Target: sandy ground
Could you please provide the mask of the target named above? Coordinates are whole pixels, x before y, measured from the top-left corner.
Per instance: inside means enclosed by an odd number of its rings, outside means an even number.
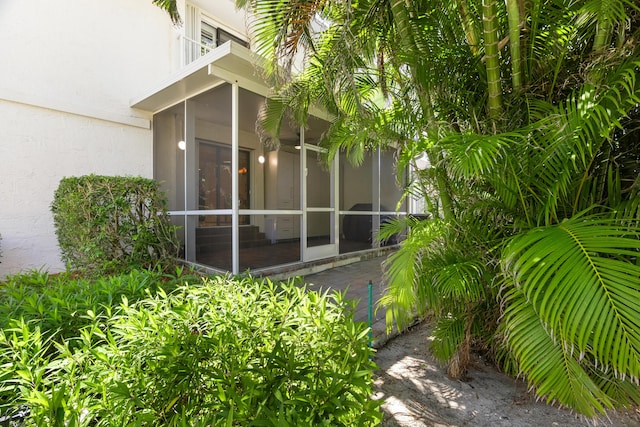
[[[505,426],[514,427],[537,426],[583,426],[595,423],[577,417],[568,411],[537,402],[524,383],[501,373],[478,359],[474,360],[473,366],[469,373],[470,380],[466,382],[452,380],[447,377],[445,368],[436,363],[427,349],[430,333],[429,324],[423,323],[413,328],[408,332],[391,340],[377,352],[375,360],[379,367],[375,381],[376,399],[383,399],[384,418],[382,426]],[[624,412],[613,412],[607,417],[595,421],[596,425],[613,426],[640,426],[640,410],[632,410]]]

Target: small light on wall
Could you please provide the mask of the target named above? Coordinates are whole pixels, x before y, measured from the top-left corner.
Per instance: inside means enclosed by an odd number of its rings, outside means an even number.
[[[178,142],[178,148],[183,151],[186,150],[186,142],[182,140]]]
[[[293,147],[297,150],[300,150],[301,148],[301,146],[300,145],[296,145]]]
[[[259,155],[258,157],[258,161],[260,164],[264,164],[265,160],[265,157],[263,155]]]

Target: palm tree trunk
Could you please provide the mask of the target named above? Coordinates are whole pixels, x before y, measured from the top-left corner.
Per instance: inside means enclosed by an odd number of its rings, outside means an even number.
[[[459,0],[458,5],[461,21],[462,26],[466,36],[467,42],[470,46],[473,54],[476,55],[478,52],[480,42],[480,38],[478,32],[475,22],[469,11],[469,8],[466,0]]]
[[[445,221],[449,222],[453,221],[454,217],[453,201],[450,192],[449,180],[444,163],[444,158],[441,151],[432,150],[428,154],[433,168],[435,172],[437,189],[441,203],[442,213]],[[425,90],[420,98],[421,106],[427,122],[427,132],[430,138],[437,138],[437,131],[435,131],[435,115],[432,108],[431,98],[428,91]]]
[[[443,215],[446,220],[453,220],[453,205],[450,193],[446,171],[443,165],[443,160],[442,153],[430,153],[430,158],[435,160],[433,167],[436,173],[436,179]],[[401,40],[401,46],[405,51],[410,50],[414,50],[415,43],[410,24],[410,17],[405,0],[393,0],[391,8],[396,26],[397,24]],[[417,76],[417,71],[414,64],[410,66],[413,81],[418,89],[422,110],[428,124],[427,128],[427,132],[431,134],[433,129],[433,124],[435,116],[433,112],[428,88],[423,88]]]
[[[489,117],[495,121],[500,117],[502,110],[502,92],[500,76],[499,48],[497,7],[495,0],[483,0],[482,5],[483,26],[485,55],[487,77],[488,97],[488,109]]]
[[[394,19],[394,23],[397,27],[400,36],[401,46],[398,46],[405,51],[410,50],[414,50],[415,43],[410,23],[410,16],[405,3],[405,0],[393,0],[391,6],[391,10]]]
[[[520,0],[506,0],[508,18],[510,51],[510,58],[512,71],[511,76],[514,93],[520,92],[522,86],[521,61],[520,38],[520,30],[521,14],[518,2]]]
[[[609,44],[611,35],[613,28],[612,22],[608,17],[604,17],[598,21],[597,25],[596,34],[594,38],[593,49],[594,52],[600,50],[604,48]]]
[[[448,177],[443,162],[443,157],[441,152],[436,152],[435,155],[436,161],[434,166],[436,175],[436,180],[438,187],[438,192],[442,206],[442,210],[445,221],[450,222],[454,219],[453,208],[453,204],[448,183]]]

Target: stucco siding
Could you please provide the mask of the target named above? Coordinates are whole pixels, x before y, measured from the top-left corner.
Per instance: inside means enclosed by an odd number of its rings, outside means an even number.
[[[0,187],[0,226],[2,258],[0,258],[0,276],[16,273],[21,270],[42,268],[54,272],[64,269],[59,254],[52,217],[49,208],[60,179],[66,176],[76,176],[88,174],[152,176],[152,138],[150,130],[24,105],[0,101],[0,116],[3,122],[0,140],[0,158],[2,162],[2,183]]]
[[[167,14],[147,0],[66,0],[62,2],[43,0],[2,0],[0,4],[0,54],[4,61],[0,71],[0,201],[0,277],[26,270],[43,268],[52,272],[63,270],[50,209],[53,194],[62,177],[90,174],[152,176],[153,151],[151,113],[129,108],[130,99],[175,72],[179,29],[173,26]]]

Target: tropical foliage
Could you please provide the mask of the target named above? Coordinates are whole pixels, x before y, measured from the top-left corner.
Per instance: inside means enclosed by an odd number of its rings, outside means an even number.
[[[366,324],[354,322],[352,304],[343,299],[343,294],[310,292],[296,281],[275,284],[267,280],[218,276],[204,279],[178,269],[172,276],[148,270],[93,280],[76,279],[68,275],[52,276],[39,272],[10,277],[0,290],[0,422],[32,426],[232,426],[244,425],[281,426],[377,426],[381,417],[379,402],[371,400],[374,366]]]
[[[406,193],[423,197],[433,220],[420,222],[410,218],[391,224],[381,238],[405,228],[409,236],[387,266],[390,282],[386,299],[390,321],[403,325],[416,314],[434,313],[436,320],[434,353],[448,363],[450,375],[463,376],[472,346],[480,346],[491,352],[502,368],[525,377],[540,396],[591,416],[610,408],[640,403],[640,175],[640,8],[632,0],[505,0],[459,0],[448,2],[426,0],[239,0],[235,3],[252,11],[253,46],[270,61],[270,76],[279,94],[270,102],[262,123],[276,137],[283,118],[290,114],[304,124],[312,103],[332,113],[335,119],[323,142],[331,154],[344,149],[356,163],[368,147],[391,147],[399,151],[398,175],[425,153],[432,167],[416,171]]]
[[[176,0],[152,0],[152,3],[157,6],[166,11],[169,15],[173,23],[177,25],[183,23],[178,10],[178,4]]]

